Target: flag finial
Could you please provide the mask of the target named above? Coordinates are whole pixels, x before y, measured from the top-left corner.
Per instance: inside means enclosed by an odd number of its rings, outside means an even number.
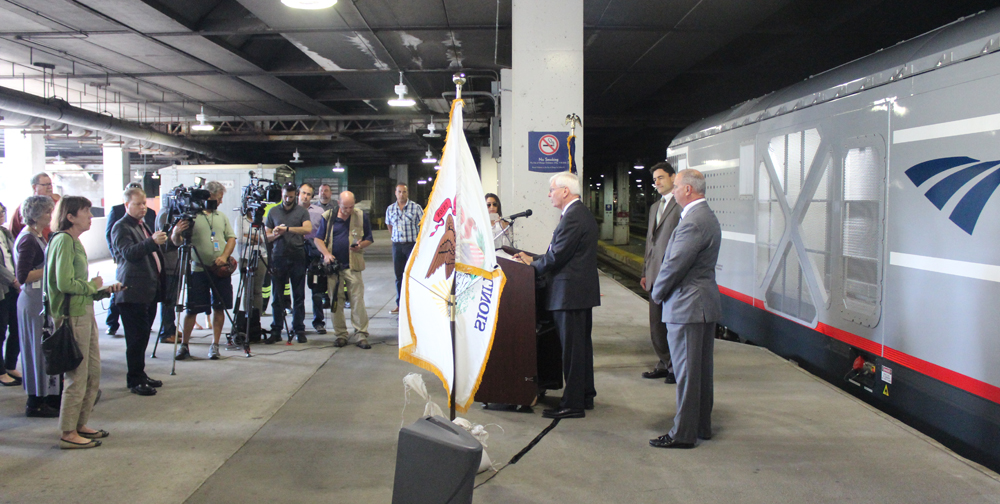
[[[467,80],[464,73],[459,72],[454,74],[452,79],[456,86],[456,99],[461,99],[462,86],[464,85]]]

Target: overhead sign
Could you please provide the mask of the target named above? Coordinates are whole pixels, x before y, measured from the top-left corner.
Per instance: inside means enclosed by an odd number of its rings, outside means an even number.
[[[566,142],[567,132],[533,132],[529,132],[528,170],[535,172],[558,172],[567,171],[569,165]]]

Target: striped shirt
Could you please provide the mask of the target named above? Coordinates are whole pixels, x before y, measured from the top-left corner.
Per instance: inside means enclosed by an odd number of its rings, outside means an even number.
[[[392,203],[386,210],[386,221],[388,225],[392,227],[391,241],[395,243],[404,243],[415,242],[419,233],[419,227],[423,212],[422,208],[411,200],[408,200],[403,209],[401,210],[396,202]]]

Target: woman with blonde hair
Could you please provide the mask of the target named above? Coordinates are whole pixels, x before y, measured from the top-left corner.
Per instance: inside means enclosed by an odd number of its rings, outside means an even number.
[[[52,229],[59,232],[51,236],[46,256],[44,288],[51,316],[56,320],[53,327],[60,328],[67,315],[75,339],[84,358],[77,368],[65,374],[65,384],[60,412],[60,449],[90,448],[102,445],[100,439],[110,436],[107,431],[91,429],[87,423],[98,393],[101,371],[98,332],[92,301],[105,298],[122,289],[121,283],[104,287],[100,275],[88,280],[88,257],[78,236],[91,228],[91,203],[86,197],[66,196],[57,203],[52,218]]]

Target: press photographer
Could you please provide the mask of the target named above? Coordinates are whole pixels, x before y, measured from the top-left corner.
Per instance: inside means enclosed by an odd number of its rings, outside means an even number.
[[[271,262],[273,289],[278,293],[289,280],[292,288],[293,319],[292,328],[299,343],[307,342],[304,326],[304,310],[305,266],[308,262],[303,236],[313,231],[308,210],[297,202],[298,192],[294,184],[289,182],[282,189],[282,204],[269,210],[265,219],[265,226],[267,233],[267,241],[272,245],[270,257]],[[285,317],[284,301],[281,296],[274,296],[271,343],[279,341]]]
[[[217,181],[211,181],[204,186],[209,196],[203,207],[199,202],[200,194],[196,189],[169,199],[170,203],[169,213],[177,215],[170,220],[175,223],[171,233],[171,241],[178,246],[182,245],[186,228],[190,228],[190,240],[193,250],[190,261],[192,272],[187,282],[187,308],[184,320],[182,343],[176,354],[177,361],[189,358],[189,339],[198,313],[213,313],[213,342],[208,353],[209,359],[215,360],[219,358],[219,343],[227,309],[232,308],[233,294],[229,262],[236,245],[236,237],[227,215],[216,210],[225,193],[225,187]],[[205,271],[201,264],[216,270],[216,272]]]

